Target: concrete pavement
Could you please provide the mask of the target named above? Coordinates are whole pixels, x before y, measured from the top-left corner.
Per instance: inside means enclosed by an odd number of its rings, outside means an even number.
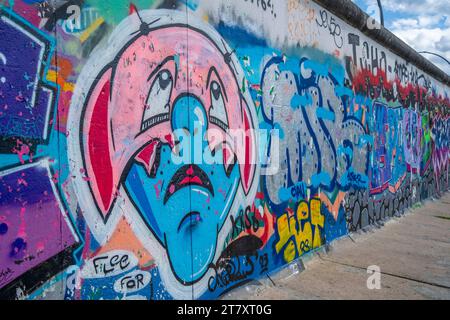
[[[450,299],[450,192],[437,200],[428,200],[419,207],[408,211],[404,216],[387,221],[382,228],[376,228],[348,236],[334,242],[324,250],[311,254],[295,264],[268,278],[253,282],[225,295],[222,299],[261,299],[265,300],[284,299]],[[379,265],[381,273],[381,289],[368,290],[367,285],[368,274],[367,268],[372,265]]]

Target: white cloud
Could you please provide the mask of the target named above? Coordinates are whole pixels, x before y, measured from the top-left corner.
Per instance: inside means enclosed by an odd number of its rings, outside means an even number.
[[[406,18],[404,19],[399,19],[392,22],[392,24],[395,29],[414,28],[419,27],[419,21],[416,19]]]
[[[406,27],[392,30],[392,32],[416,50],[419,51],[430,51],[441,55],[450,61],[450,28],[441,29],[439,28],[410,28]],[[427,54],[423,56],[430,60],[444,71],[450,74],[450,65],[446,63],[443,59]]]
[[[435,26],[440,24],[443,19],[443,16],[441,15],[419,15],[418,20],[419,22],[419,26],[424,27],[430,27]]]
[[[385,24],[387,28],[417,51],[429,51],[443,56],[450,61],[450,0],[382,0],[381,2],[386,19]],[[424,57],[430,60],[445,72],[450,74],[450,65],[441,58],[424,53]],[[366,6],[372,6],[378,2],[375,0],[360,0],[358,3],[364,2]]]
[[[450,1],[446,0],[382,0],[382,5],[384,10],[388,10],[394,12],[420,15],[425,13],[429,15],[437,15],[450,14]],[[366,3],[371,3],[376,2],[375,0],[366,0]]]
[[[444,35],[436,44],[436,48],[440,51],[445,52],[450,52],[450,36],[448,35]]]
[[[416,18],[400,18],[389,22],[389,27],[392,29],[415,28],[430,28],[437,27],[443,23],[443,22],[447,23],[442,16],[430,15],[420,15]]]

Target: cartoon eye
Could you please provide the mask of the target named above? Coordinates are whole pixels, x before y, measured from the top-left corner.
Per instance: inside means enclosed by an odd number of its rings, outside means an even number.
[[[166,69],[159,72],[155,78],[152,85],[148,96],[146,101],[146,105],[141,127],[141,131],[146,130],[158,124],[169,120],[169,113],[170,107],[169,105],[171,94],[173,87],[173,78],[170,72]]]
[[[217,125],[226,132],[229,127],[226,110],[225,108],[225,104],[221,88],[219,84],[215,81],[213,81],[210,86],[211,100],[211,106],[209,112],[209,119],[211,123]]]

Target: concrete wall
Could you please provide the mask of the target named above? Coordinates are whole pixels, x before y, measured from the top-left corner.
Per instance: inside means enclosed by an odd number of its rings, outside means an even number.
[[[92,1],[88,0],[56,1],[1,1],[0,43],[0,297],[4,299],[179,299],[186,298],[213,299],[251,280],[261,278],[340,237],[401,214],[420,200],[438,196],[449,188],[449,78],[429,65],[386,31],[361,22],[366,18],[347,1],[340,2],[361,16],[344,21],[336,15],[340,10],[306,0],[197,0],[175,1],[139,0]]]

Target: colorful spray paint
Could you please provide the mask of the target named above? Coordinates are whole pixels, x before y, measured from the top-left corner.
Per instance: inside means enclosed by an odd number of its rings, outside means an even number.
[[[316,3],[308,1],[228,1],[226,6],[220,1],[61,1],[56,8],[50,1],[17,1],[0,4],[0,298],[6,299],[214,299],[251,280],[260,278],[345,235],[403,213],[417,202],[442,193],[449,189],[449,87],[398,57]]]

